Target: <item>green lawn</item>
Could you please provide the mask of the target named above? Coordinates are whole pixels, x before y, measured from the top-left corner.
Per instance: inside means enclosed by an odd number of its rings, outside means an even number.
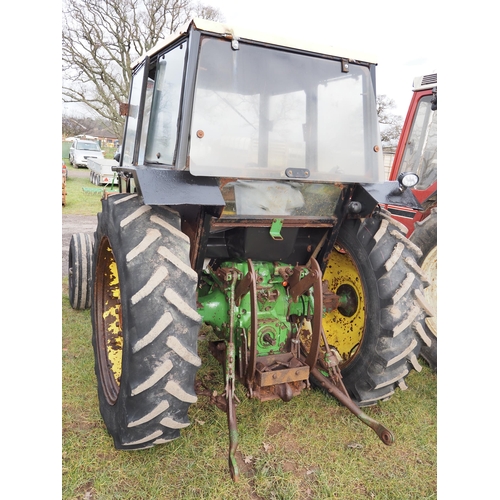
[[[66,185],[67,196],[66,197],[66,205],[62,207],[62,215],[96,215],[101,209],[101,204],[100,200],[102,195],[103,186],[97,187],[90,182],[90,171],[86,169],[77,169],[69,165],[69,161],[65,160],[67,167],[68,175]],[[76,176],[76,171],[80,175],[86,174],[84,177]],[[115,190],[119,188],[115,187]]]
[[[437,443],[436,394],[437,376],[424,366],[421,373],[412,372],[408,379],[409,390],[397,392],[390,401],[364,410],[395,433],[396,443],[390,447],[383,445],[372,430],[365,426],[336,401],[317,390],[307,391],[287,404],[280,401],[262,402],[246,398],[242,386],[237,386],[237,394],[241,402],[237,408],[240,442],[237,454],[241,470],[240,482],[236,485],[230,478],[227,463],[228,432],[225,414],[202,396],[190,409],[191,426],[184,430],[181,438],[169,444],[141,451],[129,452],[115,450],[99,414],[92,354],[90,312],[72,310],[67,297],[67,281],[63,281],[62,307],[63,317],[63,499],[253,499],[419,499],[436,498]],[[223,389],[221,368],[207,352],[206,341],[200,341],[200,354],[204,362],[197,376],[208,387],[221,393]]]

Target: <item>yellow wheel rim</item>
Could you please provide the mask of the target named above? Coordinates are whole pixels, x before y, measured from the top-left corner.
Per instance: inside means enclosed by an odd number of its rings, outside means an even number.
[[[344,366],[356,352],[361,342],[365,325],[365,297],[360,276],[355,264],[347,252],[337,245],[330,255],[323,279],[328,281],[330,291],[340,296],[339,308],[326,313],[323,317],[323,326],[329,345],[335,348],[341,357]]]
[[[118,271],[114,255],[108,241],[105,237],[100,244],[96,268],[95,298],[95,320],[98,363],[101,381],[106,398],[110,404],[114,404],[118,398],[122,369],[123,341],[121,302]]]

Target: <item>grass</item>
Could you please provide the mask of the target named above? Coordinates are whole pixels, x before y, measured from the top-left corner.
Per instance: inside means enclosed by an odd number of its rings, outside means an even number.
[[[68,174],[66,185],[66,205],[62,207],[62,215],[94,215],[101,210],[101,202],[100,202],[102,191],[96,191],[97,186],[93,185],[90,181],[90,172],[86,169],[80,169],[80,173],[83,170],[89,174],[85,177],[76,177],[75,173],[78,169],[69,165],[69,162],[66,158],[65,162],[67,166]],[[87,192],[82,188],[91,188],[94,192]]]
[[[72,310],[67,297],[67,279],[63,279],[62,291],[63,347],[63,469],[62,482],[64,499],[287,499],[417,499],[436,498],[437,484],[437,419],[436,414],[437,376],[424,365],[421,373],[412,372],[408,379],[409,390],[397,392],[389,402],[364,410],[368,415],[380,421],[395,434],[396,442],[392,447],[385,447],[373,432],[333,399],[316,390],[307,391],[287,404],[280,401],[262,402],[246,398],[242,386],[238,384],[237,393],[241,402],[236,409],[240,439],[238,450],[241,478],[237,485],[230,480],[227,464],[228,433],[225,414],[202,396],[190,409],[191,426],[184,430],[181,438],[169,444],[142,451],[128,452],[115,450],[99,414],[91,339],[90,312]],[[208,353],[205,341],[201,341],[199,351],[204,362],[197,376],[207,386],[221,393],[223,389],[221,368]]]
[[[412,372],[407,379],[409,390],[399,391],[388,401],[364,411],[394,432],[396,443],[390,447],[383,445],[374,433],[334,399],[317,390],[306,391],[288,403],[277,401],[263,402],[247,399],[242,385],[237,385],[237,394],[241,402],[236,410],[240,440],[237,455],[241,477],[237,484],[230,479],[227,462],[228,436],[226,415],[202,395],[189,410],[191,425],[182,431],[181,438],[171,443],[142,451],[128,452],[115,450],[99,413],[91,338],[90,310],[75,311],[69,305],[67,277],[62,282],[62,498],[67,500],[106,499],[194,499],[264,499],[269,500],[350,499],[437,499],[437,377],[424,363],[421,373]],[[100,196],[81,194],[81,187],[91,185],[87,179],[72,178],[70,166],[68,182],[68,203],[62,213],[93,215],[100,209]],[[208,353],[206,340],[201,339],[198,351],[203,361],[197,377],[207,386],[221,393],[223,389],[222,369]]]

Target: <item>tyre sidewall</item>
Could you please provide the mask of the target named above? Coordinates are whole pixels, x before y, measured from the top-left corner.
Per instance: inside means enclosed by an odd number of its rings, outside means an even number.
[[[351,256],[358,269],[358,273],[364,290],[365,324],[359,348],[347,364],[341,367],[344,384],[353,399],[362,406],[374,404],[379,400],[388,399],[398,386],[403,389],[407,388],[404,381],[411,369],[421,369],[416,360],[422,345],[422,339],[416,332],[417,322],[422,329],[426,314],[416,298],[423,293],[422,272],[416,261],[416,248],[403,236],[396,222],[386,214],[381,213],[362,220],[350,220],[345,222],[339,233],[338,242]],[[406,281],[411,284],[407,287],[402,284]]]
[[[434,208],[428,216],[427,218],[416,224],[415,228],[409,239],[420,248],[422,252],[422,257],[420,257],[418,261],[419,265],[423,263],[425,259],[432,250],[437,247],[437,208]]]
[[[96,365],[95,369],[98,380],[98,393],[101,414],[105,424],[112,436],[122,434],[126,427],[125,417],[126,413],[126,397],[124,393],[129,385],[128,377],[129,373],[128,366],[130,355],[130,339],[127,333],[129,330],[127,309],[129,302],[125,288],[120,285],[120,296],[122,311],[122,326],[123,336],[122,359],[122,371],[118,398],[115,404],[111,405],[107,403],[100,378],[100,370],[98,364],[99,357],[96,338],[97,326],[95,322],[95,292],[92,301],[92,313],[93,333],[92,340]],[[103,203],[103,213],[99,215],[97,229],[95,234],[94,271],[96,268],[100,245],[104,244],[103,239],[107,237],[113,250],[120,280],[126,280],[126,273],[122,266],[123,259],[121,255],[120,234],[113,216],[109,213],[112,205]]]
[[[365,306],[365,326],[364,331],[358,351],[354,357],[346,366],[342,368],[342,375],[346,386],[353,386],[355,381],[358,380],[359,374],[367,371],[371,358],[364,353],[374,353],[380,336],[380,313],[382,305],[377,292],[377,279],[369,261],[369,253],[366,247],[359,244],[356,235],[360,226],[360,221],[346,221],[338,237],[338,242],[350,255],[358,269],[358,273],[362,282],[362,286],[364,294],[363,298]]]
[[[422,255],[418,261],[419,265],[423,265],[424,261],[429,255],[431,251],[437,248],[437,207],[434,207],[429,215],[424,219],[415,225],[415,230],[409,239],[421,249]],[[437,337],[427,328],[427,333],[432,342],[430,346],[423,345],[420,353],[429,365],[432,370],[437,371]],[[437,303],[432,305],[436,307]]]

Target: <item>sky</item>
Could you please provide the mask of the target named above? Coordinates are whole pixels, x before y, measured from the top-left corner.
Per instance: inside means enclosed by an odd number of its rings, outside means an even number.
[[[419,9],[420,14],[415,16],[415,2],[388,0],[381,2],[362,0],[352,0],[348,2],[340,2],[320,0],[206,0],[204,3],[220,9],[226,23],[284,36],[302,39],[373,55],[378,63],[377,70],[377,95],[384,94],[395,101],[396,106],[391,112],[404,117],[412,96],[412,86],[414,77],[437,72],[436,27],[430,10]]]
[[[328,45],[373,56],[377,63],[377,95],[386,95],[396,103],[391,112],[404,118],[412,96],[413,77],[437,72],[436,21],[430,9],[421,8],[415,14],[415,4],[406,0],[385,0],[383,4],[370,0],[353,0],[341,3],[329,0],[203,0],[202,3],[218,8],[224,17],[227,24]]]

